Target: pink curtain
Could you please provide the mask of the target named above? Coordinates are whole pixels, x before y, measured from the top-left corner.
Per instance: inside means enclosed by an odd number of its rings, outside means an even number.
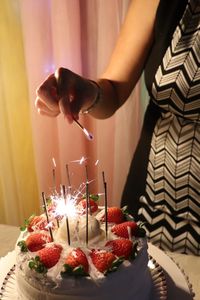
[[[103,192],[102,173],[104,170],[108,187],[109,204],[119,204],[121,194],[131,159],[138,137],[140,129],[139,91],[138,86],[125,105],[109,120],[98,121],[86,116],[80,118],[81,123],[95,135],[92,142],[87,140],[81,131],[75,124],[69,125],[62,115],[55,119],[39,116],[34,108],[35,92],[36,88],[46,76],[60,66],[66,67],[84,76],[95,78],[103,71],[108,61],[113,48],[122,22],[126,13],[130,0],[44,0],[40,1],[30,0],[20,0],[20,6],[24,45],[24,52],[27,70],[34,148],[39,191],[49,193],[52,186],[52,172],[53,166],[52,157],[56,162],[56,177],[57,185],[66,183],[67,179],[65,165],[68,163],[72,185],[78,187],[85,178],[85,167],[74,162],[84,156],[87,160],[89,179],[94,181],[90,187],[92,192]],[[98,159],[99,163],[95,164]]]

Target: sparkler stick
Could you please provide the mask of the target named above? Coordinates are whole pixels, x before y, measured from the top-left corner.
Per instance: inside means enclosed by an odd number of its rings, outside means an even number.
[[[89,200],[89,188],[88,177],[88,173],[87,166],[85,166],[86,172],[86,245],[88,245],[88,216]]]
[[[52,171],[53,173],[53,190],[56,194],[56,173],[55,168],[56,170],[56,164],[54,156],[52,159],[53,165],[54,167]],[[56,217],[57,226],[59,229],[59,221]]]
[[[53,175],[53,186],[55,192],[56,190],[56,170],[55,172],[56,165],[54,157],[52,159],[53,165],[54,167],[52,171]]]
[[[58,217],[59,219],[59,216],[58,216],[56,217],[55,217],[58,229],[60,226]]]
[[[69,224],[67,212],[66,213],[66,220],[67,234],[68,245],[70,245],[70,235]],[[66,200],[67,202],[66,195],[65,185],[62,186],[64,201],[65,199],[65,207],[66,205]]]
[[[46,198],[44,192],[42,192],[43,205],[47,220],[48,226],[49,224],[49,218],[47,209]],[[52,242],[54,241],[52,231],[52,229],[49,225],[48,227],[50,234]]]
[[[88,205],[89,199],[88,186],[88,182],[86,182],[86,245],[88,245]]]
[[[68,185],[70,195],[71,193],[71,182],[70,177],[68,164],[66,164],[66,170]]]
[[[87,207],[86,205],[87,212],[89,208],[89,211],[90,215],[92,214],[90,202],[89,186],[88,173],[87,164],[86,166],[85,164],[86,174],[86,203]]]
[[[58,218],[56,218],[57,225],[58,229],[60,227]]]
[[[103,171],[102,173],[103,179],[104,189],[105,197],[104,195],[105,199],[105,226],[106,238],[107,240],[108,226],[108,222],[107,218],[108,220],[107,213],[107,184],[105,180],[105,176]]]
[[[55,174],[55,170],[54,167],[52,171],[53,173],[53,185],[55,191],[56,189],[56,183]]]

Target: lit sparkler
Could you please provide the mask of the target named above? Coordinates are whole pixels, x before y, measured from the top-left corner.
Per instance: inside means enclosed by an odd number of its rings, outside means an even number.
[[[76,207],[77,199],[77,195],[73,196],[69,194],[66,194],[66,198],[65,200],[62,196],[58,196],[52,197],[53,200],[56,204],[55,212],[54,213],[55,217],[66,216],[66,215],[71,218],[75,218],[76,217],[78,212],[77,211]]]

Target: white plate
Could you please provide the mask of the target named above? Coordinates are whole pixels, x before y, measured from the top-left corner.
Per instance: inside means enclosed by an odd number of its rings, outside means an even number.
[[[148,251],[150,255],[151,256],[155,258],[157,262],[162,268],[166,279],[167,287],[167,300],[194,300],[193,296],[192,287],[189,283],[188,279],[185,275],[171,258],[168,256],[161,250],[155,246],[151,244],[148,244],[149,248]]]
[[[0,295],[0,299],[14,300],[17,299],[16,292],[15,274],[14,272],[15,268],[15,264],[16,258],[14,250],[13,252],[9,252],[6,256],[0,259],[0,288],[1,286]]]

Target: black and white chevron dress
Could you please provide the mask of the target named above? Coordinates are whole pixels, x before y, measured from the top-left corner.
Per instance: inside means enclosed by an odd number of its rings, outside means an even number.
[[[158,9],[155,27],[155,42],[146,65],[145,74],[146,83],[151,99],[145,117],[141,136],[130,170],[123,195],[122,205],[127,204],[140,220],[144,222],[150,241],[165,250],[175,251],[200,255],[200,0],[174,0],[168,1],[162,0]]]

